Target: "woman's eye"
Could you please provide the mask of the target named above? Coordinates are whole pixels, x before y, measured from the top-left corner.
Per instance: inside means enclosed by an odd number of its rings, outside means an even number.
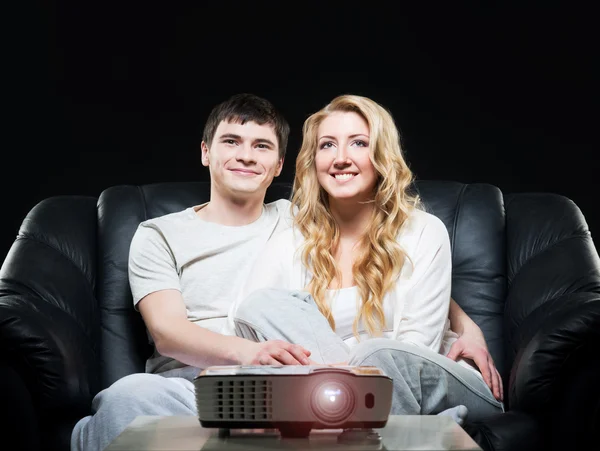
[[[321,144],[320,149],[323,149],[330,148],[334,145],[333,144],[332,142],[326,142]]]
[[[360,140],[358,140],[354,143],[359,147],[368,147],[368,144],[364,141]]]

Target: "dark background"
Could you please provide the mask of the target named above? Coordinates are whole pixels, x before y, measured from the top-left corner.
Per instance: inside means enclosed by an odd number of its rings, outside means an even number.
[[[367,95],[389,108],[401,129],[408,162],[418,178],[492,183],[506,192],[545,191],[566,195],[580,206],[595,237],[600,236],[600,210],[596,199],[598,174],[596,129],[598,98],[598,36],[595,16],[576,2],[523,2],[513,8],[456,2],[433,2],[420,7],[407,7],[404,2],[160,2],[153,3],[55,2],[29,3],[13,16],[7,16],[12,32],[5,44],[4,71],[13,77],[5,85],[5,130],[2,154],[0,257],[4,257],[14,239],[22,219],[35,204],[47,196],[72,194],[98,196],[105,188],[117,184],[138,184],[171,181],[208,180],[208,172],[200,163],[199,147],[204,122],[212,106],[237,92],[252,92],[272,100],[289,119],[292,129],[283,179],[291,180],[303,120],[340,93]]]

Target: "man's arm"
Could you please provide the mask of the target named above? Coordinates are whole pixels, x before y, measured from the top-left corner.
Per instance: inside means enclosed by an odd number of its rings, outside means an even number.
[[[297,364],[308,356],[301,347],[278,341],[269,341],[262,343],[256,343],[233,336],[227,336],[215,333],[189,321],[185,304],[180,289],[180,283],[174,255],[164,233],[155,225],[141,224],[134,235],[130,247],[128,270],[129,280],[135,307],[140,312],[157,349],[161,355],[173,358],[185,364],[202,368],[213,365],[232,364]]]
[[[257,343],[235,336],[228,336],[213,332],[190,322],[187,317],[186,308],[181,293],[177,290],[170,289],[157,291],[146,296],[138,303],[139,310],[160,354],[177,360],[185,364],[202,368],[214,365],[244,364],[248,365],[307,364],[309,352],[300,346],[277,340],[273,340],[261,343]]]
[[[452,359],[465,358],[472,359],[479,369],[486,383],[490,388],[495,398],[501,400],[503,399],[503,387],[502,380],[496,368],[487,346],[485,339],[481,330],[478,326],[451,297],[449,313],[449,317],[451,324],[451,329],[459,335],[459,339],[453,343],[447,356]]]

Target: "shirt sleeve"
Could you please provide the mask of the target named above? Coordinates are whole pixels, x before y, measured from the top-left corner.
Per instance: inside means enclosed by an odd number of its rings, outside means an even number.
[[[415,345],[426,347],[439,352],[443,339],[449,312],[451,289],[451,279],[452,267],[450,242],[447,230],[443,222],[431,214],[429,220],[423,228],[417,239],[417,244],[410,256],[412,263],[412,274],[407,281],[398,283],[396,288],[405,286],[395,293],[402,306],[401,311],[395,313],[395,338],[404,342],[409,342]]]
[[[174,256],[166,239],[159,229],[153,225],[140,224],[137,229],[131,242],[128,263],[128,276],[134,304],[136,311],[138,302],[147,295],[157,291],[168,289],[175,289],[181,291],[180,283]]]

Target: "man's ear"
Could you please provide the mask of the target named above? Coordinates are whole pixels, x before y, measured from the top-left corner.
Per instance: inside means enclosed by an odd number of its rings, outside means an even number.
[[[205,142],[203,140],[201,143],[201,161],[203,166],[208,167],[209,165],[209,149]]]
[[[278,166],[275,173],[275,177],[277,177],[281,174],[284,162],[284,158],[281,158],[278,163]]]

